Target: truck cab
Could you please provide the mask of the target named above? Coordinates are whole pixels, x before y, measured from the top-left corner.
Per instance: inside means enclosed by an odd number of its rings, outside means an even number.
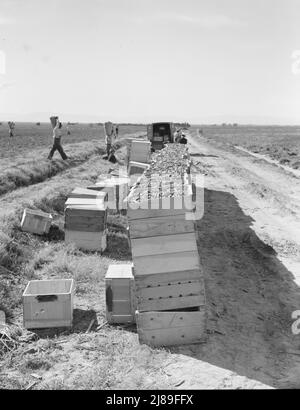
[[[151,147],[153,151],[162,149],[166,143],[173,143],[174,141],[174,137],[175,127],[173,123],[167,122],[159,122],[157,123],[153,123],[148,125],[147,128],[147,137],[150,142],[151,140]]]

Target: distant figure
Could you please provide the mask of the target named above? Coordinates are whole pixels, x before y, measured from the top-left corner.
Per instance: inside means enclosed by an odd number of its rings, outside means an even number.
[[[107,154],[107,158],[109,158],[111,149],[113,144],[115,140],[115,136],[114,127],[112,123],[110,122],[106,122],[104,125],[105,138],[106,150]]]
[[[117,160],[114,153],[114,149],[112,148],[111,147],[110,152],[107,159],[109,160],[107,161],[111,161],[110,162],[115,164],[117,161]]]
[[[116,138],[118,138],[119,131],[118,124],[115,129],[116,133]]]
[[[15,127],[15,123],[11,121],[8,122],[9,132],[9,136],[10,138],[14,136],[13,133],[13,131]]]
[[[199,129],[199,131],[198,129],[199,135],[203,136],[203,129]]]
[[[182,134],[182,136],[179,142],[181,143],[179,144],[187,144],[187,140],[185,134]]]
[[[182,131],[181,129],[177,129],[175,133],[174,140],[176,143],[179,143],[181,139],[182,135]]]
[[[61,139],[62,133],[61,131],[62,127],[62,123],[57,119],[56,125],[53,129],[53,145],[48,157],[49,160],[51,160],[56,150],[59,152],[63,160],[69,159],[65,153],[61,144]]]

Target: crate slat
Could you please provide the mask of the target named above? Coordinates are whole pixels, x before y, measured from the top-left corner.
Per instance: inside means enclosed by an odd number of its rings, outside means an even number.
[[[170,272],[174,272],[191,271],[199,269],[200,267],[198,251],[193,251],[189,252],[181,252],[156,255],[142,256],[134,258],[134,272],[135,276],[166,273]]]
[[[133,272],[135,279],[135,286],[137,290],[147,287],[166,286],[164,285],[186,283],[190,281],[195,281],[199,280],[203,278],[203,273],[201,265],[198,269],[188,270],[183,270],[176,272],[168,272],[155,274],[145,275],[136,275],[134,268]]]
[[[132,255],[134,259],[137,257],[143,256],[163,254],[173,253],[180,252],[197,251],[197,247],[196,236],[195,232],[190,233],[155,237],[151,237],[135,239],[131,239],[131,243]]]
[[[90,189],[84,188],[75,188],[68,196],[68,198],[72,198],[83,199],[81,198],[98,199],[107,200],[107,193],[105,192],[94,191]]]
[[[190,233],[195,231],[195,226],[194,221],[189,221],[184,218],[179,219],[173,216],[169,216],[165,217],[160,217],[143,219],[129,220],[130,238],[132,239],[148,237],[155,236],[174,235],[182,233]]]
[[[137,325],[140,343],[144,343],[153,346],[168,346],[198,343],[204,341],[206,334],[206,314],[204,306],[197,311],[193,312],[178,311],[168,312],[136,312]]]

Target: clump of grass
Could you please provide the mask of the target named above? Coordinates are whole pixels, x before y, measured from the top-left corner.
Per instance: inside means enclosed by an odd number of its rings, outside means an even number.
[[[13,270],[23,261],[24,257],[24,249],[12,238],[4,233],[0,231],[0,265],[9,270]]]
[[[77,339],[77,345],[83,353],[86,345],[88,352],[92,352],[92,358],[86,359],[83,355],[81,371],[75,369],[66,376],[60,383],[56,384],[56,379],[48,381],[43,388],[52,389],[75,389],[79,390],[120,389],[166,389],[171,387],[169,378],[164,371],[164,366],[168,358],[168,352],[163,349],[153,349],[145,345],[139,345],[136,334],[119,329],[109,328],[99,334],[79,335]],[[88,359],[87,366],[85,364]]]
[[[49,370],[52,366],[53,364],[49,359],[39,355],[36,356],[30,357],[25,359],[21,366],[20,371],[21,369],[24,373],[25,372],[29,370]]]
[[[12,286],[11,282],[0,277],[0,310],[4,311],[7,317],[11,317],[13,309],[15,309],[21,302],[21,296],[16,287],[12,287]]]

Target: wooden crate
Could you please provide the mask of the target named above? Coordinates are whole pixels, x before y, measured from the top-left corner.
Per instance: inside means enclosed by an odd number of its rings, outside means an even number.
[[[83,198],[98,199],[101,201],[106,201],[108,198],[107,193],[99,191],[94,191],[90,189],[82,188],[75,188],[68,196],[68,198]]]
[[[46,234],[49,232],[51,225],[53,219],[51,214],[47,214],[43,212],[34,210],[26,209],[25,209],[23,213],[22,219],[21,222],[21,229],[24,231],[40,235]]]
[[[144,163],[148,163],[150,159],[151,153],[151,142],[149,141],[133,140],[131,141],[130,150],[130,156],[129,154],[130,161]]]
[[[68,198],[66,202],[65,203],[65,208],[68,207],[75,207],[78,209],[88,209],[92,211],[100,211],[104,212],[107,208],[107,200],[106,202],[104,195],[103,197],[91,198]]]
[[[60,279],[56,280],[35,280],[29,282],[23,294],[23,317],[24,327],[28,329],[33,328],[69,327],[72,327],[73,313],[73,303],[75,284],[73,279]]]
[[[140,256],[134,258],[134,268],[135,276],[141,276],[145,275],[158,274],[178,272],[199,270],[200,266],[198,251],[194,250],[195,251],[188,251],[172,253]]]
[[[140,342],[148,345],[157,347],[162,346],[169,346],[200,343],[205,341],[206,331],[206,314],[205,307],[201,306],[195,311],[176,311],[160,312],[156,311],[150,312],[136,312],[136,317],[138,333]]]
[[[101,232],[105,231],[106,227],[107,217],[107,211],[101,212],[103,211],[92,211],[88,209],[77,209],[73,207],[68,207],[65,211],[65,230],[77,231],[88,232]]]
[[[130,178],[126,177],[108,176],[106,178],[102,178],[97,181],[95,185],[88,186],[88,189],[91,190],[103,192],[106,192],[108,196],[107,201],[107,205],[108,209],[119,210],[124,208],[124,199],[127,197]]]
[[[148,164],[146,163],[139,162],[135,161],[130,161],[128,167],[128,172],[129,176],[137,174],[139,175],[143,174],[146,169],[148,168]]]
[[[175,281],[169,279],[167,283],[161,281],[157,284],[145,285],[147,286],[141,286],[141,282],[136,288],[137,309],[141,312],[148,311],[159,311],[179,309],[189,308],[197,306],[205,305],[205,294],[204,279],[199,277],[198,279],[191,279],[182,275],[182,279]]]
[[[105,277],[106,293],[106,318],[109,323],[135,323],[135,311],[136,309],[134,287],[134,279],[132,273],[132,264],[119,264],[117,265],[109,265],[109,267]]]
[[[174,215],[168,215],[170,216],[139,219],[129,219],[130,238],[132,239],[141,238],[161,236],[170,235],[174,235],[182,233],[191,233],[195,231],[195,225],[194,221],[190,221],[185,219],[185,217],[179,218]]]
[[[73,244],[80,249],[87,251],[91,251],[104,252],[107,246],[107,229],[102,232],[88,232],[71,230],[65,229],[65,242],[68,244]]]
[[[180,233],[172,235],[164,235],[151,237],[131,239],[131,247],[133,259],[143,256],[164,254],[180,252],[184,252],[197,251],[196,233],[194,231],[189,233]]]
[[[135,280],[135,286],[137,290],[146,287],[153,287],[161,285],[161,286],[177,282],[190,281],[196,281],[200,279],[204,278],[203,269],[200,264],[199,268],[192,270],[185,270],[179,271],[145,275],[137,275],[134,266],[132,269]]]

